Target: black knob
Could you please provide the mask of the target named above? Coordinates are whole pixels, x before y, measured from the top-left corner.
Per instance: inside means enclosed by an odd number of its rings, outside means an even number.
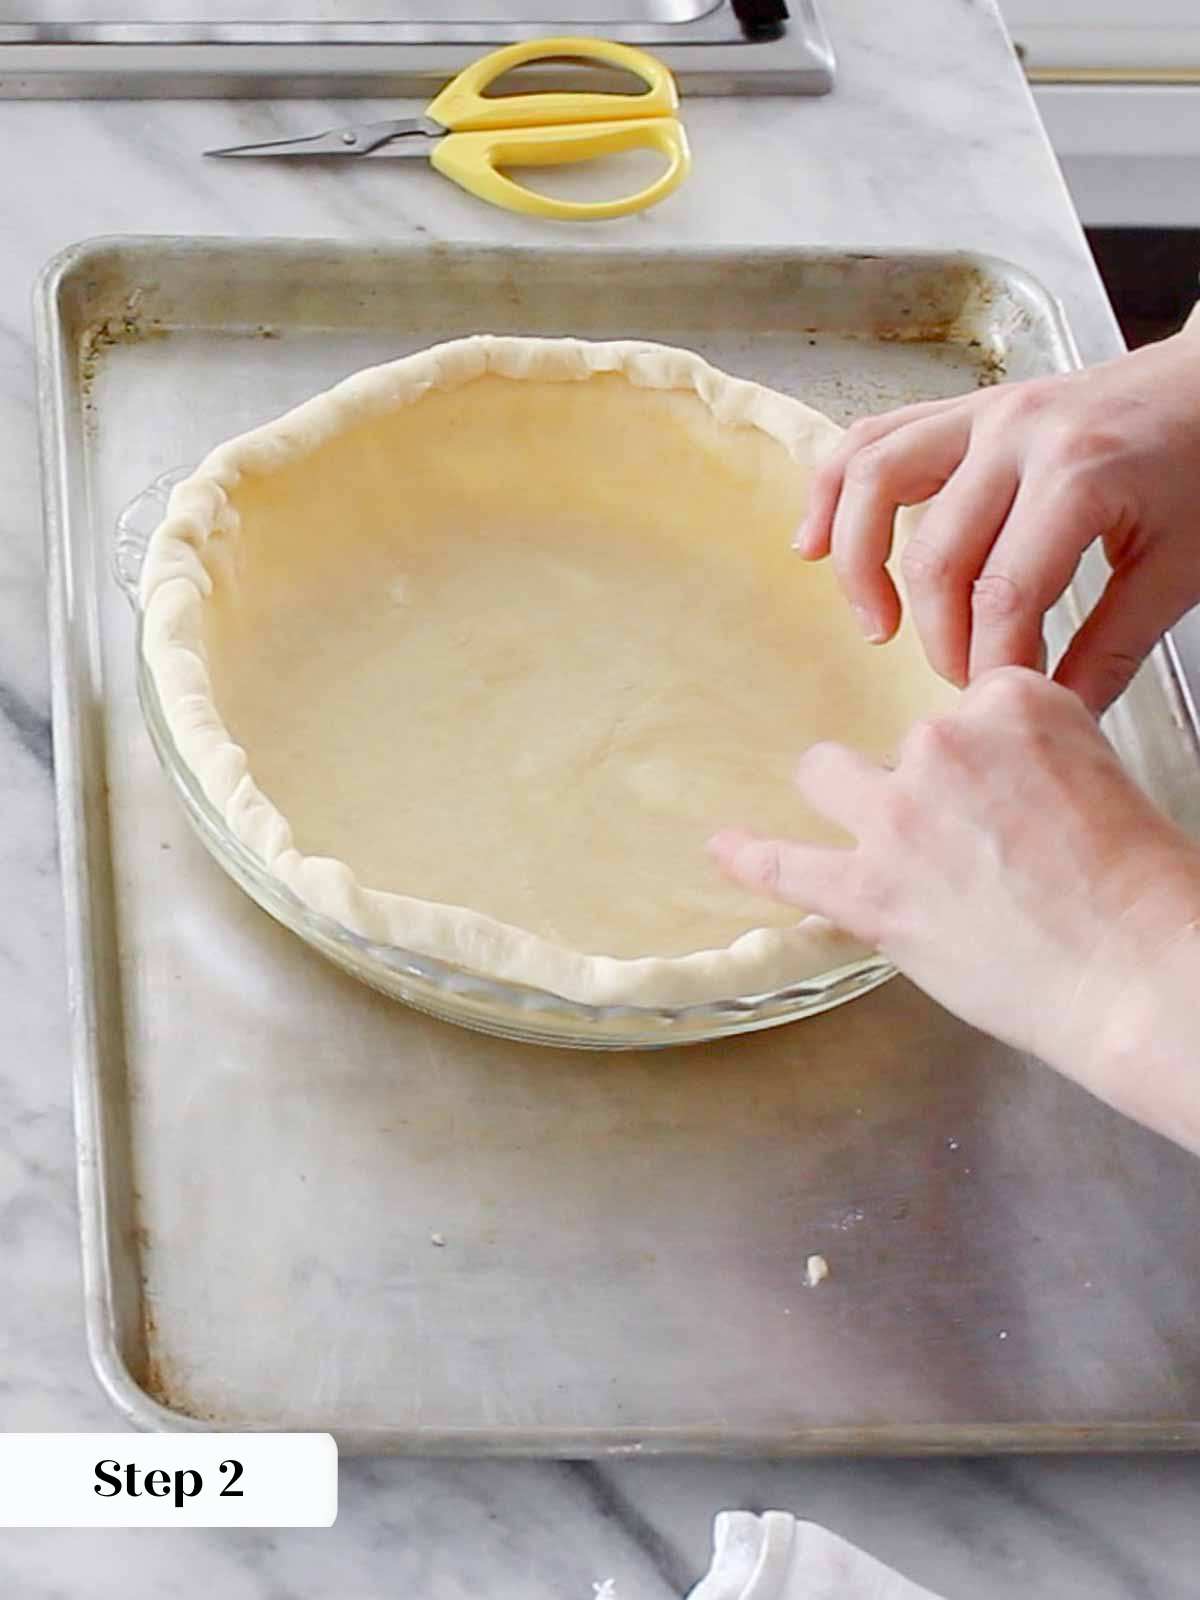
[[[732,0],[733,9],[746,35],[754,37],[778,37],[783,31],[783,26],[789,15],[785,0]]]

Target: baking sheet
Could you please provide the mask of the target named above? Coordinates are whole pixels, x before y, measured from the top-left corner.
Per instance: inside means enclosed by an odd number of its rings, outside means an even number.
[[[329,1428],[347,1450],[486,1453],[901,1451],[1193,1447],[1200,1442],[1200,1166],[1051,1073],[960,1025],[901,980],[837,1012],[759,1036],[672,1052],[607,1057],[522,1046],[454,1030],[380,998],[325,964],[243,898],[192,837],[154,761],[134,698],[133,620],[109,573],[111,531],[119,508],[153,478],[356,368],[468,330],[649,336],[693,346],[730,370],[793,390],[838,416],[1070,365],[1074,351],[1054,305],[1020,271],[970,257],[502,250],[147,238],[82,244],[48,266],[37,296],[57,758],[68,931],[88,1329],[96,1371],[126,1418],[144,1427]],[[1196,826],[1197,747],[1163,656],[1140,676],[1112,730],[1130,762],[1163,804]],[[805,1259],[826,1256],[830,1279],[806,1288]]]

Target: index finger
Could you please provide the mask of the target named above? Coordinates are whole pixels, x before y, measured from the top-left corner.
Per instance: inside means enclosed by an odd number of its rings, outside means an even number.
[[[916,403],[881,414],[861,417],[851,424],[837,447],[816,470],[810,486],[809,499],[804,519],[794,538],[793,547],[806,560],[820,560],[830,553],[833,523],[847,463],[858,451],[908,424],[962,403],[962,396],[942,400]]]
[[[900,598],[887,566],[892,547],[896,512],[900,507],[920,504],[939,492],[959,469],[969,448],[970,414],[958,409],[912,422],[859,451],[846,465],[832,530],[832,559],[842,591],[857,613],[864,632],[877,643],[891,637],[900,623]]]
[[[855,749],[830,741],[820,741],[808,746],[794,768],[793,781],[797,790],[812,810],[851,834],[858,835],[874,818],[884,797],[889,778],[888,770]]]
[[[714,835],[708,842],[709,851],[725,875],[751,891],[791,904],[802,910],[824,916],[847,931],[856,934],[856,904],[849,887],[847,868],[855,853],[850,850],[803,844],[788,840],[762,838],[740,829],[726,828]]]

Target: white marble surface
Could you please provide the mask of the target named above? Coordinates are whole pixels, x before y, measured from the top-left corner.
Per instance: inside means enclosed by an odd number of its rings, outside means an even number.
[[[613,1577],[619,1600],[661,1600],[684,1591],[705,1568],[711,1515],[722,1506],[781,1507],[826,1523],[947,1596],[1181,1600],[1200,1587],[1199,1470],[1190,1459],[997,1461],[755,1464],[639,1461],[612,1465],[355,1462],[343,1469],[341,1517],[332,1532],[0,1533],[0,1593],[36,1600],[62,1596],[305,1600],[310,1597],[591,1597],[593,1582]],[[0,1421],[5,1430],[104,1429],[113,1419],[89,1369],[83,1343],[52,783],[29,292],[37,267],[60,246],[89,235],[123,232],[430,236],[448,240],[557,239],[554,227],[495,214],[414,166],[313,170],[199,160],[204,146],[319,127],[342,109],[308,104],[0,104],[0,886],[6,914],[0,921]],[[911,0],[902,8],[864,0],[825,0],[842,67],[839,92],[827,101],[703,102],[686,108],[697,159],[695,181],[653,215],[608,226],[597,238],[667,244],[767,242],[963,246],[998,252],[1026,264],[1063,298],[1086,358],[1100,359],[1117,349],[1116,329],[989,0]]]

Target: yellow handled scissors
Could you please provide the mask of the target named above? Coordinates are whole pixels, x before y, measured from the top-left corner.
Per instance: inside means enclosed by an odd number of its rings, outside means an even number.
[[[691,168],[685,129],[677,119],[678,95],[671,72],[651,55],[619,43],[586,38],[551,38],[519,43],[494,51],[459,74],[434,98],[423,117],[349,125],[312,136],[222,148],[205,152],[212,156],[318,157],[425,156],[439,172],[486,202],[511,210],[560,220],[598,220],[630,214],[656,204],[680,185]],[[573,164],[637,147],[650,147],[667,158],[667,168],[643,190],[615,200],[585,202],[560,200],[530,190],[501,173],[501,167]],[[486,89],[505,73],[519,67],[562,57],[588,60],[633,74],[647,86],[642,93],[538,92],[509,96],[487,96]]]

